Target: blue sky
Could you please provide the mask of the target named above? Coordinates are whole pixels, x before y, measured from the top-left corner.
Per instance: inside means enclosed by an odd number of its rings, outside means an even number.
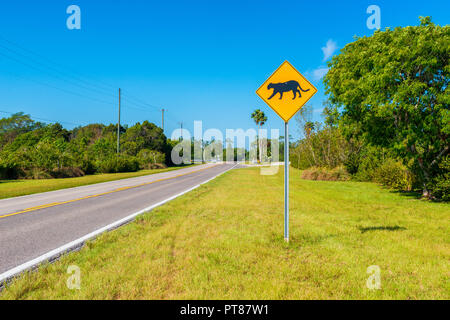
[[[417,25],[419,16],[431,15],[435,23],[443,25],[450,23],[450,2],[445,0],[410,1],[301,1],[233,1],[212,1],[88,0],[50,0],[30,1],[17,0],[0,2],[0,110],[11,112],[23,111],[37,118],[61,121],[68,128],[95,122],[113,123],[117,121],[117,88],[122,88],[124,97],[122,119],[127,124],[148,120],[160,125],[161,120],[160,107],[168,108],[166,127],[169,134],[183,121],[186,128],[192,129],[194,120],[203,120],[203,128],[254,128],[250,115],[255,108],[263,109],[269,117],[267,128],[283,128],[283,122],[254,92],[285,59],[289,61],[320,90],[310,102],[315,110],[315,119],[319,120],[322,103],[325,98],[324,88],[318,76],[325,71],[327,55],[335,54],[356,36],[370,35],[374,31],[367,28],[367,6],[374,4],[381,8],[381,27]],[[66,8],[73,3],[81,8],[81,30],[68,30],[66,26]]]

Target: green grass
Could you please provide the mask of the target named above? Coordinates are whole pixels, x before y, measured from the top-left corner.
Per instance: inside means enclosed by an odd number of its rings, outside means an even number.
[[[143,170],[136,172],[117,173],[109,174],[97,174],[74,178],[56,179],[22,180],[0,180],[0,199],[2,199],[39,193],[87,185],[123,179],[148,175],[175,170],[179,169],[182,167],[168,167],[170,168],[147,170]],[[184,168],[189,166],[184,166]]]
[[[450,209],[449,204],[428,202],[391,192],[371,183],[309,181],[301,180],[299,171],[291,169],[291,242],[287,245],[283,239],[283,182],[282,169],[276,176],[260,176],[258,167],[231,171],[190,193],[144,215],[135,222],[102,236],[86,245],[80,252],[67,255],[57,262],[40,268],[38,272],[28,273],[3,290],[0,299],[339,299],[449,299]],[[370,290],[366,287],[367,267],[377,264],[381,270],[381,290]],[[81,271],[81,290],[69,290],[66,286],[69,265],[77,265]]]

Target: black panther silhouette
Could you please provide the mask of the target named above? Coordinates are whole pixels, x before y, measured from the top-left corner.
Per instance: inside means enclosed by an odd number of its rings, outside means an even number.
[[[300,99],[301,97],[301,91],[306,92],[307,92],[311,89],[303,90],[297,81],[292,80],[282,83],[270,83],[268,86],[268,90],[273,89],[274,89],[273,94],[267,99],[272,99],[278,92],[280,95],[280,101],[283,97],[283,93],[286,92],[292,91],[294,95],[293,100],[295,100],[297,96],[297,91],[299,94]]]

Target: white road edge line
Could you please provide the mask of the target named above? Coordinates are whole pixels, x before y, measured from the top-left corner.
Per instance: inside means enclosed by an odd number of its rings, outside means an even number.
[[[234,166],[201,183],[182,192],[153,205],[139,211],[117,221],[90,233],[82,237],[42,255],[21,265],[0,274],[0,287],[17,276],[26,271],[33,269],[44,262],[54,260],[64,254],[81,247],[85,242],[94,238],[101,234],[119,227],[133,220],[140,215],[175,199],[198,188],[203,185],[215,179],[221,175],[235,168],[239,164],[235,164]]]

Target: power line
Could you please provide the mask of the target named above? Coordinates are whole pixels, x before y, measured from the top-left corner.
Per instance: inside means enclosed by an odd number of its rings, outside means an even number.
[[[54,123],[67,124],[77,126],[86,126],[81,124],[69,122],[63,121],[59,121],[46,119],[32,116],[30,115],[28,115],[31,119],[36,120],[42,121],[50,123]],[[0,113],[13,115],[17,113],[0,110]]]
[[[97,81],[95,81],[99,83],[103,83],[103,87],[88,81],[87,81],[80,77],[75,77],[72,75],[67,75],[68,73],[49,65],[30,57],[10,48],[0,44],[0,46],[11,52],[33,61],[39,65],[53,70],[59,74],[64,76],[67,78],[71,78],[97,88],[99,88],[95,89],[78,84],[71,80],[66,79],[59,76],[56,76],[58,78],[73,85],[83,88],[83,89],[93,91],[100,94],[111,96],[110,91],[117,89],[112,85]],[[130,103],[136,106],[153,108],[159,111],[160,107],[152,105],[140,99],[129,94],[127,94],[129,103]],[[35,52],[17,44],[5,38],[0,35],[0,39],[24,51],[28,52],[32,54],[48,61],[52,64],[62,66],[39,54]],[[48,72],[49,71],[39,69],[35,66],[31,65],[27,62],[22,61],[4,54],[2,55],[6,57],[26,66],[30,67],[39,71],[43,71],[50,75],[55,76],[55,75]],[[72,71],[70,72],[79,74],[79,73]],[[106,93],[103,91],[109,91]],[[104,88],[109,87],[108,89]],[[99,91],[98,89],[103,90]],[[116,99],[116,96],[113,98]]]
[[[51,64],[54,65],[61,67],[64,69],[69,69],[72,78],[77,78],[81,81],[88,83],[88,82],[79,77],[74,77],[73,74],[77,74],[82,77],[86,78],[90,78],[80,74],[80,73],[73,69],[53,61],[48,58],[33,51],[17,44],[11,41],[0,35],[0,40],[4,40],[3,41],[8,43],[22,50],[47,61]],[[104,90],[107,88],[106,90],[108,91],[112,90],[116,90],[116,87],[101,81],[95,79],[95,84],[92,84],[95,86]],[[98,85],[100,84],[104,84],[102,86]],[[67,72],[63,72],[59,71],[59,72],[63,73]],[[52,69],[56,70],[55,68]]]
[[[112,105],[114,105],[114,103],[103,100],[85,95],[69,90],[58,87],[44,82],[33,79],[18,75],[12,75],[18,78],[20,78],[45,86],[70,94],[78,96],[84,98],[89,99],[93,101],[111,106]]]
[[[129,97],[126,99],[136,104],[140,104],[141,106],[148,107],[155,109],[158,111],[160,111],[160,107],[158,106],[152,105],[142,101],[142,100],[139,99],[128,94],[124,97]]]
[[[52,85],[45,82],[40,81],[30,78],[15,74],[13,75],[10,73],[12,76],[34,82],[41,85],[54,89],[73,95],[88,99],[93,101],[111,106],[115,106],[115,103],[96,98],[82,94],[69,90]],[[125,106],[125,108],[128,108],[146,112],[154,112],[154,110],[149,110],[145,108],[140,107],[136,107],[136,104],[130,103],[130,105],[129,106]],[[1,53],[0,51],[0,55],[4,55]]]
[[[7,55],[1,52],[0,51],[0,55],[24,65],[28,67],[36,70],[40,72],[44,72],[50,75],[60,79],[70,84],[75,85],[84,89],[90,90],[100,94],[105,95],[105,94],[97,90],[89,88],[85,86],[74,83],[74,82],[55,75],[48,72],[28,63]],[[97,98],[93,98],[89,96],[84,95],[65,89],[60,88],[49,84],[32,79],[27,79],[29,80],[64,92],[86,98],[90,99],[94,101],[110,105],[115,105],[105,101]],[[144,102],[138,104],[127,98],[130,105],[130,108],[142,111],[150,111],[145,107],[148,106],[155,108],[159,108],[158,107],[148,104]],[[108,95],[108,96],[115,98],[117,96],[112,95]],[[18,77],[22,77],[17,75],[16,75]],[[138,98],[133,98],[136,100]]]
[[[104,82],[95,80],[95,83],[85,80],[78,72],[71,70],[69,75],[67,71],[62,71],[61,67],[65,69],[66,67],[54,62],[46,57],[13,42],[0,35],[0,40],[34,56],[35,57],[31,57],[15,50],[10,47],[0,44],[1,47],[14,54],[25,58],[25,61],[15,56],[6,55],[5,52],[0,52],[1,56],[38,71],[43,72],[55,78],[82,89],[93,92],[102,96],[106,96],[115,100],[118,96],[110,93],[115,87]],[[123,107],[147,112],[160,112],[162,108],[148,103],[127,93],[122,99],[126,102]],[[46,83],[32,79],[27,79],[40,84],[67,93],[88,99],[115,107],[116,103],[111,103],[103,100],[62,88]],[[36,57],[48,61],[45,63],[35,58]],[[169,121],[176,123],[178,120],[172,120],[169,115]],[[77,74],[81,76],[72,75]],[[54,67],[56,64],[57,68]]]
[[[146,107],[139,104],[134,103],[127,98],[125,94],[125,97],[123,93],[122,94],[122,99],[123,101],[127,101],[132,107],[133,105],[133,109],[149,112],[158,112],[161,110],[157,109],[150,109]]]
[[[12,57],[4,53],[0,52],[0,56],[1,55],[20,64],[24,65],[40,72],[43,72],[49,75],[75,86],[82,88],[82,89],[92,91],[98,93],[96,94],[106,95],[106,94],[102,92],[92,88],[77,83],[71,80],[69,80],[63,77],[53,74],[50,72],[44,69],[31,64],[22,60],[15,58],[17,57]],[[11,50],[7,49],[12,52],[20,55],[21,54],[14,51],[15,50]],[[0,47],[2,47],[1,44]]]

